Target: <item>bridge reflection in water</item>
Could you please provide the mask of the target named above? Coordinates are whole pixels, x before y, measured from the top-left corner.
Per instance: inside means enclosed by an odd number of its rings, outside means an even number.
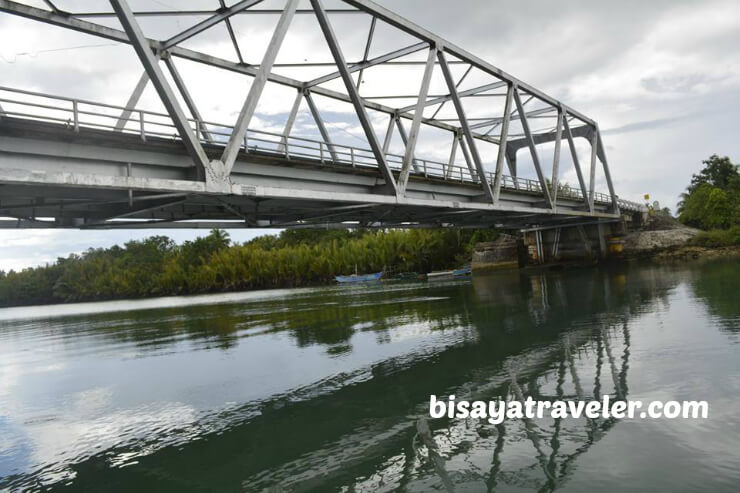
[[[423,402],[411,402],[404,381],[404,373],[425,374],[430,394],[443,387],[458,400],[524,400],[530,396],[535,400],[599,400],[609,394],[611,402],[627,399],[630,348],[629,315],[604,312],[589,321],[574,321],[572,330],[551,334],[557,341],[520,352],[508,347],[504,339],[489,340],[492,319],[471,307],[469,322],[479,330],[475,355],[463,348],[441,355],[417,370],[386,362],[373,371],[374,377],[384,376],[392,381],[379,385],[387,391],[384,401],[367,410],[370,416],[379,410],[413,404],[416,414],[375,419],[365,415],[356,429],[274,470],[264,471],[242,482],[244,489],[259,491],[258,485],[274,484],[288,491],[336,487],[344,491],[459,491],[493,491],[498,486],[513,486],[542,491],[552,491],[564,486],[577,467],[577,461],[618,422],[614,419],[537,419],[506,420],[500,425],[491,425],[484,419],[428,419],[428,394]],[[476,293],[483,302],[506,299],[505,290],[513,302],[523,291],[529,294],[530,326],[551,325],[568,303],[564,298],[566,277],[543,275],[509,277],[521,290],[512,292],[510,282],[500,284],[489,278],[476,278]],[[612,283],[623,289],[624,276],[604,277],[602,288],[609,292]],[[527,314],[520,313],[508,329],[516,330]],[[331,423],[340,417],[327,407],[325,419]],[[356,466],[355,477],[347,476],[346,466]],[[374,464],[365,463],[363,458],[370,455],[377,457]],[[470,379],[458,382],[463,373]],[[486,363],[486,348],[492,350]]]

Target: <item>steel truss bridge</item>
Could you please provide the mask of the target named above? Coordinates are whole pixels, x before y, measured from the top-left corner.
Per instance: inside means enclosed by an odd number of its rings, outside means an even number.
[[[0,219],[1,227],[144,228],[361,226],[366,227],[554,227],[613,221],[642,209],[642,205],[617,198],[598,126],[594,120],[444,39],[368,0],[336,0],[343,8],[325,7],[322,0],[309,0],[299,9],[299,0],[286,0],[280,9],[267,9],[260,0],[241,0],[229,6],[222,0],[210,10],[133,12],[124,0],[110,0],[111,10],[94,12],[69,12],[60,8],[61,0],[45,0],[46,9],[0,0],[0,12],[132,46],[144,70],[128,101],[121,106],[4,86],[0,87]],[[232,123],[202,118],[197,99],[175,64],[189,63],[244,76],[250,88],[245,100],[233,103],[239,115]],[[296,16],[314,17],[332,59],[325,62],[278,62],[278,53]],[[275,85],[296,91],[291,110],[285,114],[282,132],[255,126],[255,115],[264,89]],[[261,61],[246,62],[236,18],[259,15],[278,19]],[[358,125],[364,146],[340,144],[320,103],[345,106],[344,110]],[[233,45],[233,57],[219,57],[182,46],[220,28]],[[193,19],[201,19],[167,39],[147,38],[139,23],[141,19]],[[350,22],[367,33],[357,60],[350,62],[336,27]],[[370,57],[380,29],[396,33],[408,44]],[[364,80],[382,69],[382,80],[400,81],[392,93],[369,94]],[[295,135],[294,128],[299,109],[306,105],[319,138]],[[139,106],[139,99],[150,82],[166,111],[152,111]],[[566,153],[578,179],[573,187],[561,182]],[[580,137],[591,146],[583,171],[575,143]],[[403,88],[409,69],[422,71],[411,92]],[[300,78],[286,75],[303,69],[324,70],[324,75]],[[531,179],[520,176],[519,150],[526,154]],[[553,152],[549,171],[540,156],[544,146]],[[390,152],[394,134],[402,140],[402,152]],[[605,193],[595,191],[597,171],[604,177]],[[440,159],[440,141],[448,147]],[[123,29],[108,26],[117,19]]]

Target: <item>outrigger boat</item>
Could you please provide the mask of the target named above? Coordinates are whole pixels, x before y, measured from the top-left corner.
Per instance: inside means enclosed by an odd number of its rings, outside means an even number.
[[[355,272],[353,275],[345,276],[335,276],[335,280],[340,283],[352,283],[374,281],[380,280],[383,275],[383,271],[375,273],[359,275],[357,273],[357,265],[355,265]]]
[[[465,268],[453,270],[443,271],[436,271],[425,274],[428,280],[439,280],[451,278],[465,277],[472,274],[472,269],[469,267],[465,267]]]
[[[335,280],[340,283],[352,283],[361,282],[376,281],[381,279],[383,272],[378,272],[376,273],[367,274],[359,275],[355,274],[347,276],[335,276]]]

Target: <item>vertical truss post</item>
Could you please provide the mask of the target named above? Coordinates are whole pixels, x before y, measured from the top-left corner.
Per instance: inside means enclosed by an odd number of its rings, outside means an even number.
[[[374,34],[377,18],[373,16],[372,18],[367,40],[363,57],[362,63],[366,63],[368,58],[370,49]],[[364,67],[359,70],[357,82],[357,87],[358,91],[359,91],[364,71]]]
[[[459,139],[459,144],[462,151],[463,155],[471,176],[471,181],[477,182],[479,178],[476,169],[475,165],[472,159],[468,148],[462,134],[460,134]]]
[[[391,113],[385,135],[382,149],[384,154],[388,153],[392,137],[392,133],[393,127],[395,123],[395,115]]]
[[[568,120],[567,112],[564,112],[563,117],[563,125],[567,138],[572,159],[579,183],[584,202],[589,208],[590,211],[594,211],[588,199],[588,192],[586,188],[584,179],[579,160],[576,150],[574,141]]]
[[[597,142],[597,151],[602,163],[604,172],[612,202],[613,212],[618,215],[620,212],[617,195],[616,195],[607,161],[606,154],[599,129],[597,124],[596,128]]]
[[[593,211],[594,209],[595,187],[595,175],[596,171],[597,151],[597,135],[595,129],[592,129],[590,141],[591,148],[590,165],[589,188],[589,198],[588,196],[590,210]]]
[[[410,132],[408,137],[401,171],[398,180],[398,185],[401,193],[405,193],[409,175],[410,166],[414,159],[415,148],[419,133],[424,110],[435,62],[436,49],[434,46],[430,46],[427,60],[423,76],[420,90]]]
[[[457,113],[463,133],[467,142],[478,175],[485,194],[489,200],[493,201],[493,194],[490,184],[485,177],[485,171],[477,149],[473,135],[470,128],[453,78],[445,57],[443,49],[437,46],[438,50],[437,55],[449,92]]]
[[[541,167],[534,140],[531,133],[522,101],[517,87],[515,85],[513,94],[520,120],[531,155],[533,162],[543,194],[545,201],[545,205],[548,207],[552,207],[552,202],[545,178],[543,173]]]
[[[558,107],[557,120],[557,125],[555,139],[555,146],[553,158],[553,163],[551,184],[552,188],[552,200],[553,208],[555,208],[557,204],[558,192],[559,166],[561,150],[562,130],[562,123],[564,111],[563,111],[562,107]]]
[[[322,138],[326,144],[331,156],[332,161],[337,162],[338,160],[336,152],[331,139],[324,122],[313,99],[311,92],[307,89],[304,93],[304,95],[314,120],[317,125]]]
[[[458,144],[459,138],[458,134],[453,134],[453,140],[447,168],[445,175],[445,179],[449,179],[452,173],[453,168],[455,163]]]
[[[163,72],[159,66],[157,57],[153,53],[149,44],[125,0],[110,0],[111,4],[129,39],[162,101],[178,132],[189,154],[199,169],[207,172],[211,170],[209,161],[199,141],[190,127],[186,117],[165,77]]]
[[[114,127],[114,131],[122,131],[132,114],[149,80],[148,72],[145,70],[142,74],[127,102],[124,109],[118,119]]]
[[[405,148],[408,145],[409,139],[402,121],[399,115],[396,113],[394,117],[396,126],[398,130]],[[419,172],[420,170],[417,163],[416,159],[412,159],[413,168],[415,172]]]
[[[516,151],[510,154],[507,150],[506,159],[506,163],[510,173],[513,178],[517,178],[517,170]],[[515,182],[516,185],[516,179]]]
[[[494,181],[494,194],[493,203],[495,204],[499,201],[501,187],[503,179],[503,164],[506,157],[506,153],[508,136],[508,132],[510,120],[514,86],[509,83],[507,90],[499,144]]]
[[[172,58],[169,54],[163,54],[162,58],[171,74],[172,78],[192,116],[196,121],[196,123],[205,140],[212,143],[214,140],[206,125],[203,121],[203,119],[180,74],[176,67]]]
[[[322,4],[321,0],[310,0],[320,26],[344,83],[346,89],[373,153],[387,186],[392,193],[397,195],[398,191],[394,177],[389,167],[378,141],[374,130],[370,121],[363,101],[360,97],[349,70],[334,32]]]
[[[287,147],[288,143],[288,139],[292,130],[301,103],[303,98],[303,94],[302,91],[298,91],[295,99],[284,128],[281,143],[278,148],[278,152],[283,152]]]
[[[297,8],[298,0],[287,0],[264,56],[250,88],[249,92],[236,122],[232,133],[222,155],[221,160],[224,166],[224,171],[226,175],[230,174],[239,151],[242,141],[255,110],[283,40]]]

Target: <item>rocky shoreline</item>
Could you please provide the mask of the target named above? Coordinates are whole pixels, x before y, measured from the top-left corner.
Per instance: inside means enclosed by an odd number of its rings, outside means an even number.
[[[740,256],[740,246],[712,247],[685,245],[677,247],[658,250],[650,253],[644,256],[657,261],[682,261],[733,257]]]

